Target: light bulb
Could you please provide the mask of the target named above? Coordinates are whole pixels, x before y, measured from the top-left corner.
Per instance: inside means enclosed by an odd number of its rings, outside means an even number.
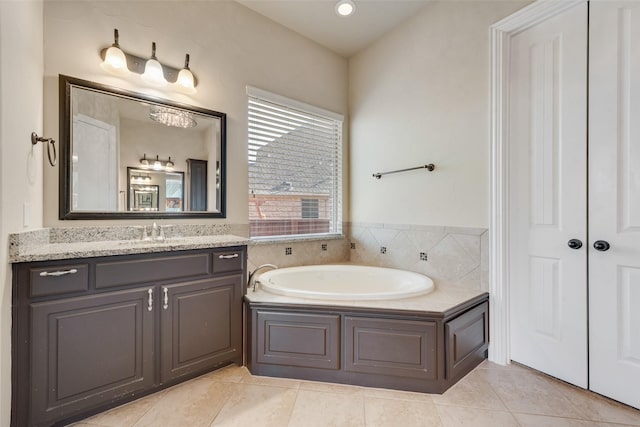
[[[171,160],[171,157],[169,156],[168,160],[165,165],[165,169],[169,171],[174,169],[174,164]]]
[[[118,30],[114,29],[114,44],[106,50],[104,60],[101,65],[103,69],[112,73],[120,75],[125,75],[129,73],[127,66],[126,56],[119,46],[118,40],[119,38]]]
[[[156,45],[154,41],[152,44],[152,55],[147,61],[145,65],[145,69],[142,75],[142,79],[151,84],[155,86],[165,86],[167,83],[166,79],[165,79],[162,66],[157,59],[155,54],[156,50]]]
[[[159,155],[157,155],[156,161],[154,161],[153,165],[153,169],[156,170],[161,170],[162,168],[162,164],[159,160]]]
[[[355,4],[350,0],[341,0],[336,4],[335,9],[336,13],[340,16],[345,17],[352,15],[355,11]]]
[[[149,167],[149,162],[146,158],[146,154],[144,154],[143,159],[140,160],[140,162],[141,166],[145,167]]]
[[[189,54],[186,54],[185,59],[185,65],[183,69],[179,72],[176,83],[180,88],[184,92],[192,94],[196,92],[195,86],[194,77],[189,67],[189,62],[190,58]]]

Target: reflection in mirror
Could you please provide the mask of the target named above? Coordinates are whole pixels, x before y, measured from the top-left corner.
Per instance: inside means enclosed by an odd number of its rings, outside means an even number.
[[[66,113],[61,119],[62,165],[60,185],[61,219],[74,219],[136,217],[155,218],[183,216],[224,217],[224,194],[225,136],[226,116],[222,113],[187,106],[60,75],[61,105]]]
[[[127,210],[136,212],[141,211],[150,212],[182,212],[184,204],[184,172],[157,171],[146,169],[139,169],[128,167],[127,169],[128,189]],[[153,194],[153,198],[141,203],[142,194]]]

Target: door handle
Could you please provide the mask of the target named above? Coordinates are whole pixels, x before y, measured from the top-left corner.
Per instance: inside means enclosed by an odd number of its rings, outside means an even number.
[[[594,249],[598,250],[599,251],[606,251],[610,249],[610,245],[607,241],[601,240],[596,240],[593,245]]]
[[[583,245],[580,239],[570,239],[568,242],[568,247],[572,249],[580,249]]]

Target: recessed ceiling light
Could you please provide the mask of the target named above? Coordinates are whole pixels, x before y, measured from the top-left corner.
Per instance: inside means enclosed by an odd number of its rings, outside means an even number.
[[[352,0],[341,0],[336,4],[335,9],[336,13],[340,16],[345,17],[352,15],[355,11],[356,7]]]

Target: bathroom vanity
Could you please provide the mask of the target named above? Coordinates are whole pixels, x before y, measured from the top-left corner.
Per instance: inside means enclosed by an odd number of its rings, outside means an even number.
[[[177,246],[183,250],[171,250],[177,243],[141,244],[134,242],[99,242],[103,252],[125,254],[13,263],[13,381],[12,426],[46,426],[87,416],[231,363],[242,364],[242,303],[247,254],[245,245],[227,246],[224,242],[241,243],[243,238],[229,239],[219,238],[217,243]],[[197,249],[185,249],[198,246],[211,246]],[[97,250],[83,254],[101,253]]]

